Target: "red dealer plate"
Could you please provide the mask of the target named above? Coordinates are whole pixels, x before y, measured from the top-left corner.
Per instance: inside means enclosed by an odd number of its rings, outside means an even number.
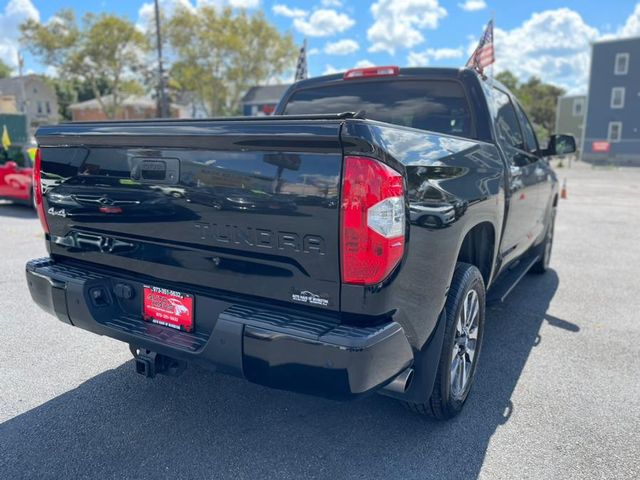
[[[192,295],[157,287],[145,285],[143,289],[143,316],[144,320],[165,326],[189,332],[193,330],[193,309],[194,297]]]

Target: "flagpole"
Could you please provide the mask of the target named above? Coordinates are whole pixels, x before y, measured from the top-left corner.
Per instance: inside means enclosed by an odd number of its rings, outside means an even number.
[[[495,54],[496,50],[495,43],[495,31],[496,27],[495,16],[495,10],[492,10],[492,14],[491,19],[493,26],[493,33],[492,37],[494,57],[494,62],[492,62],[491,67],[491,85],[493,88],[494,84],[494,76]]]
[[[303,43],[304,52],[305,58],[305,71],[304,73],[305,79],[308,78],[308,64],[307,60],[308,58],[307,51],[308,53],[307,46],[307,39],[305,36]]]

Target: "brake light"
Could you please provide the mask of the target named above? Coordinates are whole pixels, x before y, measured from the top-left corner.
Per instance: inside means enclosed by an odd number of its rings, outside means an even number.
[[[374,67],[358,68],[349,70],[344,74],[343,79],[344,80],[360,78],[367,78],[387,76],[395,76],[399,75],[399,66],[382,66],[380,67]]]
[[[403,178],[400,173],[374,159],[362,157],[345,157],[345,161],[342,188],[341,219],[341,238],[342,282],[352,284],[369,285],[378,283],[386,278],[401,260],[404,250],[405,222],[405,207]]]
[[[36,150],[33,173],[33,186],[35,207],[43,229],[45,233],[49,234],[49,228],[44,209],[41,176],[41,151],[39,148]]]

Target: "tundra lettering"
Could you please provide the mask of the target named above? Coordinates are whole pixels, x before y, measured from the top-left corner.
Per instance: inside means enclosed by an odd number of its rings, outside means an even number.
[[[301,242],[298,233],[276,231],[265,229],[234,225],[198,222],[194,224],[199,239],[211,241],[223,244],[230,244],[252,246],[297,252],[325,254],[323,237],[315,235],[304,235]]]

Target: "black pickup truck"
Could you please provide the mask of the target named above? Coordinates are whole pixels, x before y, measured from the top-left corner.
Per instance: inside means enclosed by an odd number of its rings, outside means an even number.
[[[467,69],[424,69],[374,67],[297,82],[287,91],[272,117],[78,123],[41,127],[36,134],[39,146],[34,177],[36,203],[50,256],[26,264],[27,280],[33,301],[65,323],[129,343],[138,372],[151,378],[158,373],[178,374],[188,362],[217,369],[266,386],[341,399],[352,399],[376,392],[396,397],[417,412],[448,419],[459,412],[469,393],[481,349],[486,301],[502,299],[528,270],[542,273],[548,268],[558,196],[557,180],[546,157],[575,150],[574,138],[556,134],[542,150],[524,110],[506,88]]]

